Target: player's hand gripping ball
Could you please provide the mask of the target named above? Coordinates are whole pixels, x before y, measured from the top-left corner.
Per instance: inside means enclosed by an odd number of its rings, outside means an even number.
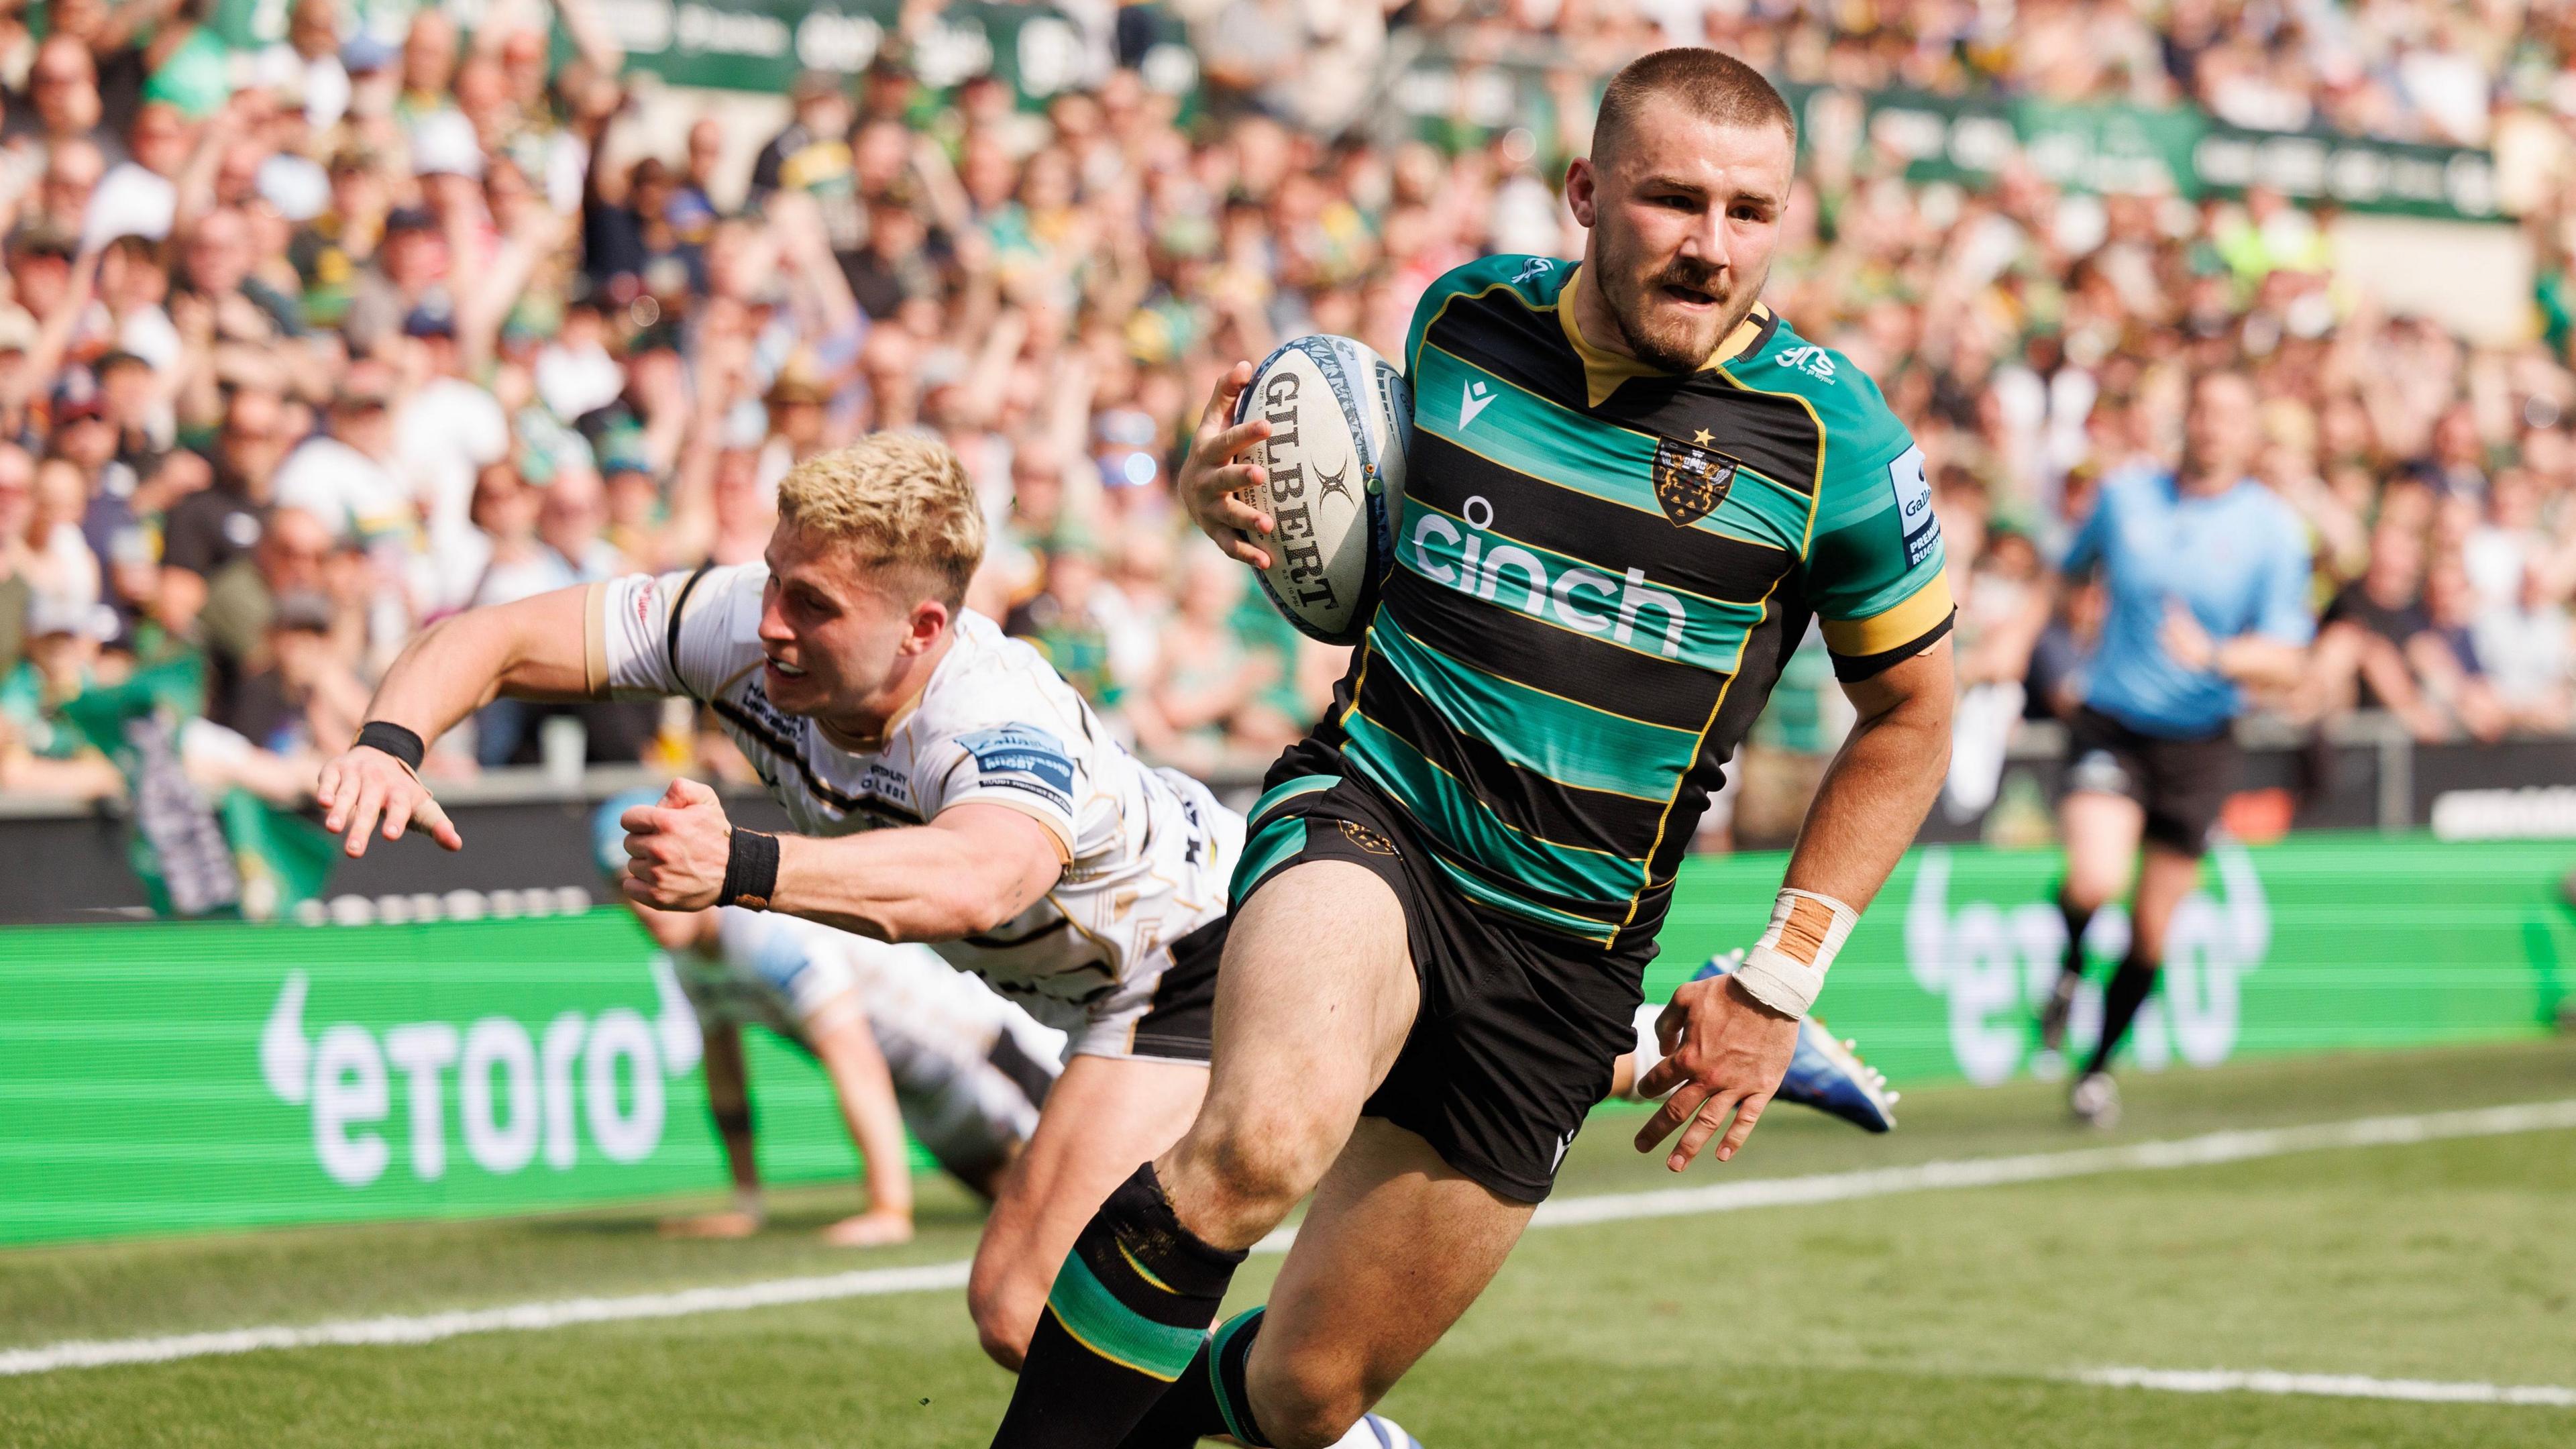
[[[731,849],[731,825],[714,790],[701,782],[683,778],[673,780],[659,802],[627,810],[619,822],[627,832],[628,873],[621,883],[628,897],[663,910],[700,910],[716,905],[724,882]]]
[[[1178,491],[1196,523],[1234,557],[1252,566],[1266,594],[1299,631],[1328,644],[1353,644],[1364,634],[1394,560],[1396,526],[1401,514],[1413,406],[1405,381],[1396,367],[1353,339],[1318,334],[1290,340],[1253,368],[1238,364],[1221,379],[1180,471]]]

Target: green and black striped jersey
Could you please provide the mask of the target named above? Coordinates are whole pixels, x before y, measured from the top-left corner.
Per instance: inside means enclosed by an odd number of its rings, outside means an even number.
[[[1405,358],[1416,402],[1394,576],[1319,736],[1357,773],[1403,806],[1454,887],[1485,905],[1609,948],[1649,946],[1663,916],[1676,869],[1723,768],[1815,616],[1842,678],[1859,679],[1917,652],[1949,628],[1952,606],[1920,451],[1860,370],[1760,308],[1698,372],[1669,375],[1587,344],[1573,314],[1574,263],[1500,255],[1454,270],[1432,286],[1417,308]]]

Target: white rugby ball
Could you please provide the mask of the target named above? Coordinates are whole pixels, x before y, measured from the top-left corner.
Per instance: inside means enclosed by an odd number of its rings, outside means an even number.
[[[1393,562],[1395,532],[1400,520],[1412,411],[1409,389],[1399,370],[1363,343],[1339,336],[1315,335],[1291,339],[1264,359],[1236,403],[1234,423],[1260,418],[1272,426],[1269,438],[1249,450],[1248,458],[1265,469],[1265,479],[1239,495],[1273,519],[1274,533],[1249,540],[1270,554],[1271,567],[1255,571],[1271,600],[1302,633],[1330,644],[1353,644],[1365,633]]]

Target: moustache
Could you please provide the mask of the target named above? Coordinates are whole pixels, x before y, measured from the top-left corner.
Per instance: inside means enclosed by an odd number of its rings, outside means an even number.
[[[1717,301],[1725,301],[1726,291],[1724,285],[1725,269],[1687,262],[1677,262],[1664,268],[1647,280],[1648,290],[1669,286],[1699,292]]]

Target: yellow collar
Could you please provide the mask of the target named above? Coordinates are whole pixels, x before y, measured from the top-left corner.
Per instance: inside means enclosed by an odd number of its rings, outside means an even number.
[[[1576,315],[1576,292],[1584,281],[1579,263],[1560,295],[1557,309],[1563,334],[1584,365],[1589,406],[1598,407],[1625,381],[1635,377],[1669,375],[1632,357],[1599,349],[1584,339]],[[1757,301],[1752,311],[1701,365],[1699,370],[1711,370],[1743,354],[1761,338],[1772,315],[1766,305]]]

